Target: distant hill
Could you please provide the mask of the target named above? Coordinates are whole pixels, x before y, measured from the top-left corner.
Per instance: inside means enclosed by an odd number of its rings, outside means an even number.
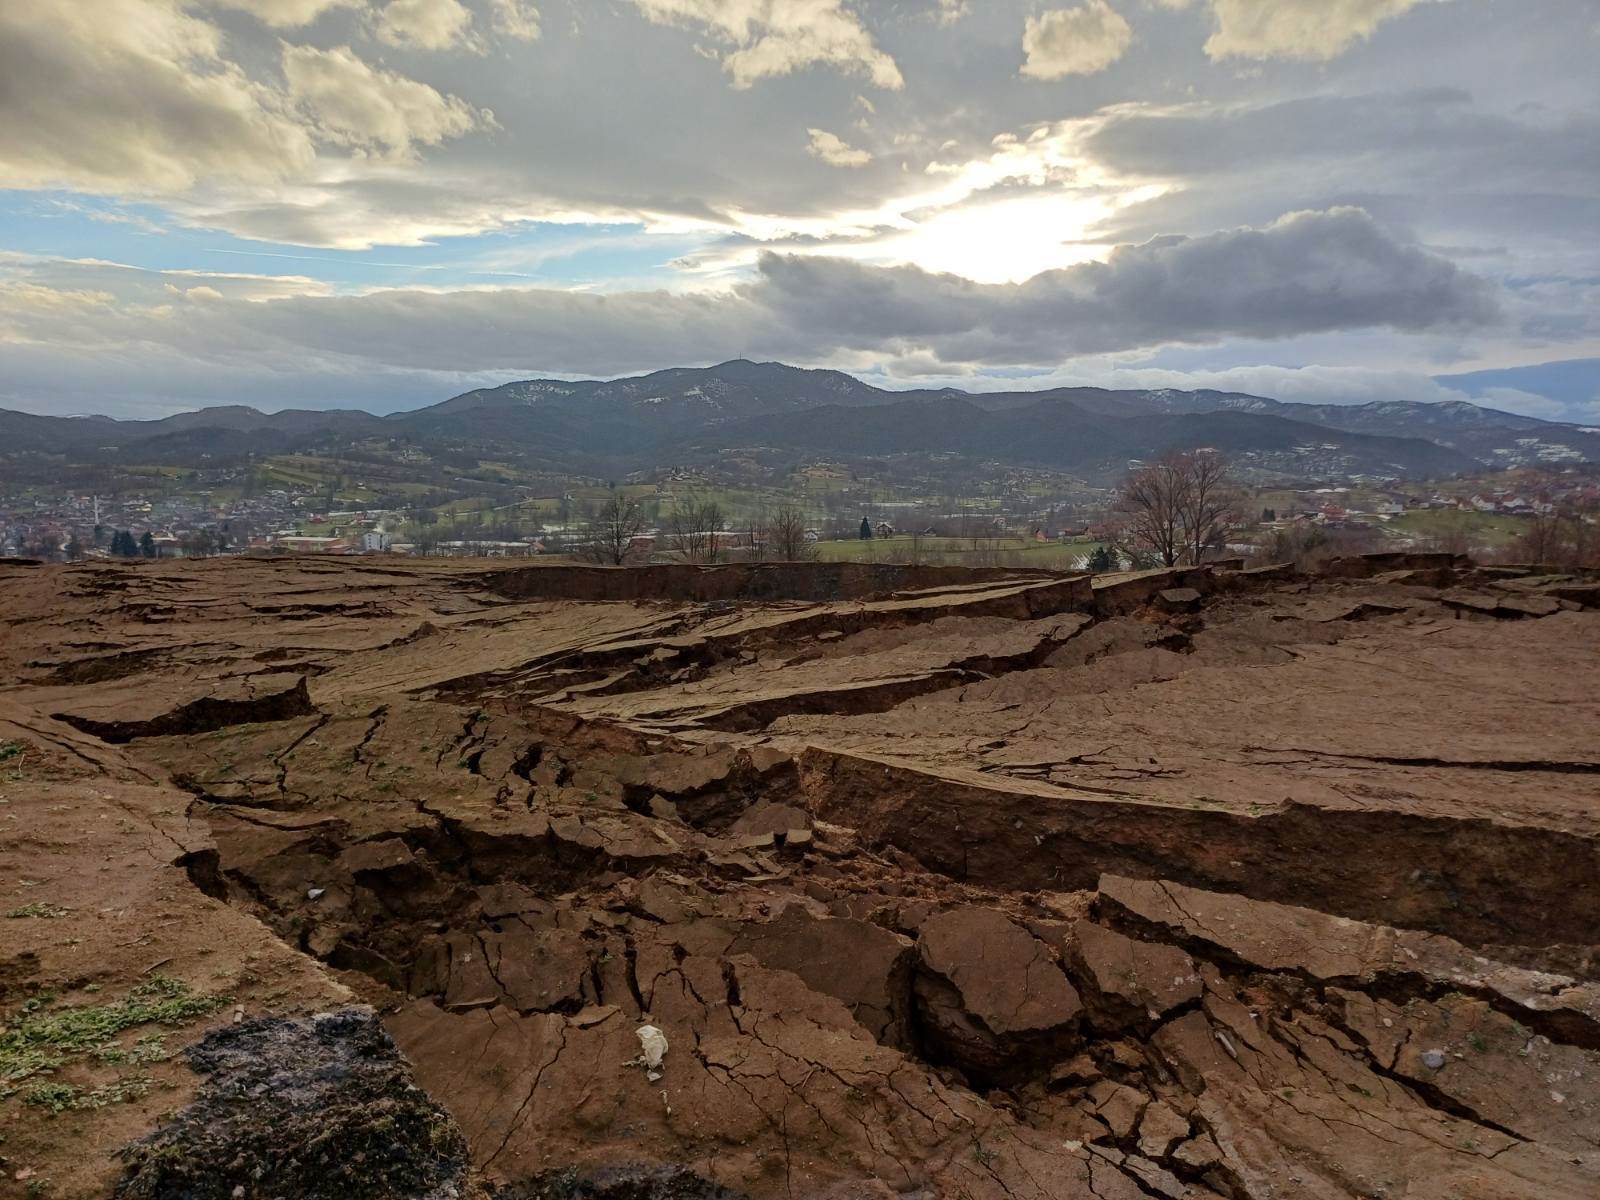
[[[711,421],[825,406],[861,407],[881,404],[900,395],[870,386],[842,372],[735,360],[707,368],[672,368],[637,377],[608,381],[523,381],[470,392],[412,414],[396,414],[396,421],[431,414],[452,415],[479,408],[523,407],[549,409],[581,407],[592,412],[632,416],[650,421]]]
[[[686,459],[707,458],[728,446],[767,446],[808,451],[820,455],[958,454],[988,460],[1053,467],[1092,477],[1120,473],[1131,459],[1151,458],[1170,448],[1210,447],[1271,472],[1317,476],[1361,474],[1416,477],[1445,475],[1471,469],[1478,464],[1469,456],[1425,439],[1379,436],[1341,431],[1272,415],[1227,411],[1117,415],[1091,411],[1052,394],[1031,403],[1002,408],[983,408],[966,396],[921,397],[854,410],[828,406],[731,422],[701,436]]]
[[[1260,397],[1232,393],[1159,391],[1144,393],[1156,407],[1168,412],[1239,411],[1282,416],[1345,431],[1377,435],[1422,437],[1467,454],[1491,466],[1517,466],[1535,462],[1600,461],[1600,433],[1589,427],[1549,422],[1462,401],[1424,402],[1386,401],[1355,405],[1287,403]]]
[[[156,461],[176,461],[164,456],[203,453],[281,452],[326,438],[335,439],[366,435],[383,429],[383,418],[355,410],[283,410],[268,415],[248,406],[217,406],[148,421],[116,420],[101,416],[58,418],[0,410],[0,451],[25,451],[118,459],[129,451]]]
[[[840,372],[737,360],[706,368],[676,368],[613,381],[526,380],[469,392],[432,406],[383,417],[353,410],[261,412],[241,405],[210,408],[153,421],[117,421],[99,417],[56,418],[0,411],[0,453],[44,454],[81,462],[191,464],[265,454],[406,444],[427,452],[514,458],[539,469],[606,476],[666,464],[694,464],[739,450],[791,451],[835,460],[892,455],[935,454],[1068,470],[1097,477],[1119,473],[1130,459],[1147,458],[1173,447],[1213,446],[1263,473],[1317,477],[1357,474],[1418,477],[1540,462],[1600,462],[1600,434],[1583,427],[1546,422],[1464,402],[1308,405],[1228,392],[1078,388],[972,394],[954,388],[888,392]]]

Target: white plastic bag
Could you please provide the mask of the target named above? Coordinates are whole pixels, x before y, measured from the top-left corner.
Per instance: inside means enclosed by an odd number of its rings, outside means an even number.
[[[646,1068],[648,1078],[653,1081],[660,1078],[663,1059],[668,1049],[668,1041],[664,1033],[653,1025],[647,1024],[641,1026],[635,1031],[641,1045],[641,1062]]]

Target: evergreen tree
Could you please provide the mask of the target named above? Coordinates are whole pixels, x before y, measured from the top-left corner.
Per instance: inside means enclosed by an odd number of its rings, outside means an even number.
[[[157,549],[151,532],[147,530],[139,541],[139,551],[146,559],[153,559],[157,557]]]
[[[863,517],[860,524],[859,531],[859,540],[870,540],[873,536],[872,528],[868,518]]]
[[[1087,570],[1097,573],[1115,570],[1117,566],[1116,561],[1108,547],[1101,545],[1089,556],[1086,565]]]

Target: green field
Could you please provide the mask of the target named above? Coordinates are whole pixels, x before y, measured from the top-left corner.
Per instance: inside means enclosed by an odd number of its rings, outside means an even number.
[[[1463,536],[1471,547],[1498,548],[1509,545],[1528,529],[1528,520],[1522,517],[1471,511],[1440,509],[1411,511],[1393,518],[1384,525],[1385,530],[1414,538],[1445,540],[1457,535]]]

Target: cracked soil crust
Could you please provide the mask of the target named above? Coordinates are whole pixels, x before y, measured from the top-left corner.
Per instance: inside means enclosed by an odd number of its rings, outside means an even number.
[[[489,568],[463,563],[289,559],[0,568],[0,1007],[0,1196],[283,1197],[339,1194],[573,1200],[855,1197],[1591,1200],[1600,1190],[1600,619],[1583,581],[1524,576],[1427,555],[1342,560],[1324,575],[1197,569],[1102,577],[930,570]],[[645,1058],[645,1025],[668,1042],[658,1066]]]

